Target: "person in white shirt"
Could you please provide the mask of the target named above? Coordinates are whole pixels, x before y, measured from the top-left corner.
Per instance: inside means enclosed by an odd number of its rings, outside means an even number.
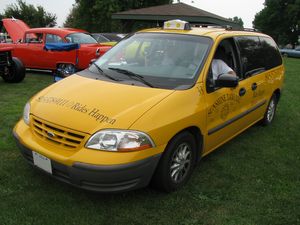
[[[218,79],[219,76],[223,74],[231,74],[235,76],[236,76],[236,74],[233,69],[226,64],[222,59],[225,55],[225,53],[222,47],[218,47],[217,52],[216,50],[215,56],[212,62],[212,70],[213,78],[214,80]]]

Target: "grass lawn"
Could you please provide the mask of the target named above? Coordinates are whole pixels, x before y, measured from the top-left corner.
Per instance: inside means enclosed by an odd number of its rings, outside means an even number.
[[[174,193],[168,194],[161,193],[150,188],[119,194],[95,194],[83,191],[57,181],[33,169],[25,162],[15,144],[11,133],[14,125],[20,117],[26,101],[36,92],[52,83],[52,77],[48,75],[28,73],[23,83],[15,84],[7,84],[0,79],[0,225],[45,225],[130,224],[204,224],[233,225],[293,225],[300,224],[300,77],[300,59],[285,59],[286,71],[284,90],[274,123],[267,127],[254,126],[202,160],[195,170],[189,183],[182,189]]]

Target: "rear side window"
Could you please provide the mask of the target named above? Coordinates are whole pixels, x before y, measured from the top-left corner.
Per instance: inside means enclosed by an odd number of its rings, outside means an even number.
[[[240,37],[236,37],[237,42],[239,47],[241,60],[243,74],[244,78],[254,75],[261,72],[265,70],[265,63],[263,51],[260,45],[260,41],[258,37],[254,36],[242,36]]]
[[[242,67],[242,73],[244,78],[258,74],[262,72],[273,68],[282,64],[282,59],[276,44],[272,39],[268,37],[248,36],[240,36],[235,38],[238,44],[240,52],[241,63]]]
[[[62,43],[64,42],[62,38],[60,36],[52,34],[46,34],[46,43]]]
[[[279,51],[278,50],[276,43],[270,38],[266,37],[259,37],[261,44],[262,52],[264,53],[265,65],[266,69],[270,69],[280,65],[282,64],[282,59]]]

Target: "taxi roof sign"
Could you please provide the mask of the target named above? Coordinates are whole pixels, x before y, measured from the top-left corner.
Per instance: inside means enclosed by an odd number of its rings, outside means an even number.
[[[189,22],[183,21],[184,20],[175,19],[177,20],[173,20],[165,21],[164,24],[163,29],[168,29],[185,30],[190,30],[191,28]]]

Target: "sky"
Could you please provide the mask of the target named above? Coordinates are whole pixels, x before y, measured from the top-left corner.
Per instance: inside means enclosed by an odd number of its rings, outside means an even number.
[[[236,16],[242,18],[244,25],[245,28],[252,28],[252,21],[254,20],[255,14],[262,10],[264,7],[263,2],[264,4],[265,0],[182,0],[179,2],[185,3],[217,15],[221,16],[225,18],[232,18]]]
[[[263,4],[265,0],[181,0],[181,2],[188,4],[201,9],[218,15],[227,18],[232,18],[235,16],[241,17],[244,23],[244,27],[248,28],[252,28],[252,22],[254,19],[255,14],[263,9]],[[26,3],[35,5],[35,6],[39,5],[43,6],[46,11],[57,15],[57,22],[58,26],[62,26],[74,3],[75,3],[75,0],[24,0]],[[0,13],[3,13],[5,8],[10,4],[18,2],[15,0],[0,0]],[[176,0],[173,2],[177,2]]]

